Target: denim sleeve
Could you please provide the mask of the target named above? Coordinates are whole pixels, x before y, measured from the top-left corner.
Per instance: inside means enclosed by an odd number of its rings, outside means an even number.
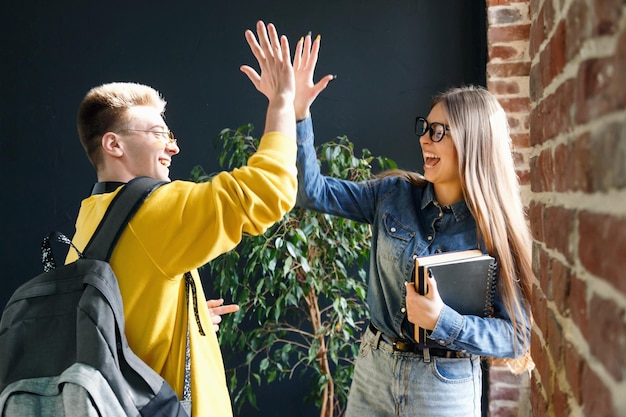
[[[525,334],[514,335],[514,330],[510,319],[505,309],[498,292],[497,291],[494,303],[494,313],[493,317],[484,318],[470,315],[461,315],[449,306],[444,305],[435,327],[429,337],[445,348],[468,352],[477,355],[504,358],[512,358],[522,355],[527,348],[530,338],[530,324],[525,311],[523,317],[519,318],[524,324]]]
[[[321,174],[314,143],[313,127],[311,117],[297,123],[297,152],[298,188],[296,206],[346,218],[356,221],[371,224],[375,215],[376,200],[375,189],[370,182],[356,182],[324,176]]]

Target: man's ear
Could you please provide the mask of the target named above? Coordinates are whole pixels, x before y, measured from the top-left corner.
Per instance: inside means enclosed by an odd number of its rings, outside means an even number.
[[[119,140],[119,136],[112,132],[108,132],[103,135],[102,140],[102,144],[103,152],[113,157],[121,157],[123,154],[123,147]]]

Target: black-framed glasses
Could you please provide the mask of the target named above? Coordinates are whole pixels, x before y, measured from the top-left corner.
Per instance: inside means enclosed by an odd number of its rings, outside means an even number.
[[[440,142],[443,138],[445,136],[446,132],[450,130],[450,127],[444,124],[437,122],[429,123],[425,118],[421,117],[416,117],[415,124],[415,133],[419,138],[427,133],[425,132],[430,132],[430,137],[431,141],[436,142]]]
[[[158,138],[165,144],[177,144],[177,140],[171,130],[165,131],[150,130],[130,129],[124,129],[115,133],[128,132],[140,132],[153,133]]]

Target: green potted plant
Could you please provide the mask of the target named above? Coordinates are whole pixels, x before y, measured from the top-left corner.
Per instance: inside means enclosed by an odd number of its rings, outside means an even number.
[[[236,249],[217,258],[207,266],[213,279],[214,293],[225,295],[241,307],[240,311],[222,321],[219,339],[224,352],[245,352],[245,361],[236,369],[227,370],[234,403],[240,407],[247,401],[256,407],[254,387],[303,372],[314,376],[309,397],[319,409],[321,417],[331,417],[344,411],[353,372],[353,360],[358,353],[358,340],[367,320],[365,271],[370,247],[370,229],[367,225],[298,208],[294,209],[261,236],[245,236]],[[374,156],[365,148],[360,157],[355,156],[353,145],[345,136],[317,147],[319,158],[327,175],[354,180],[365,180],[372,176],[372,163],[376,162],[381,169],[395,168],[396,164],[388,158]],[[244,165],[258,145],[258,140],[252,136],[253,126],[248,124],[235,129],[222,129],[217,139],[222,146],[219,162],[222,169],[230,169]],[[192,169],[192,179],[196,181],[210,181],[211,177],[199,166]],[[252,330],[242,330],[242,321],[251,321],[245,327]]]

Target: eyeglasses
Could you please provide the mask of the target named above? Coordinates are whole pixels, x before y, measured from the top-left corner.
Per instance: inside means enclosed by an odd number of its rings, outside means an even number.
[[[177,138],[176,140],[173,133],[171,130],[165,131],[148,130],[132,129],[124,129],[115,133],[128,132],[142,132],[153,133],[160,140],[165,144],[177,144]]]
[[[441,123],[437,122],[429,123],[425,118],[421,117],[417,117],[415,123],[415,133],[419,138],[427,133],[425,132],[430,132],[430,137],[431,141],[436,142],[440,142],[443,138],[445,136],[446,132],[450,130],[450,127]]]

